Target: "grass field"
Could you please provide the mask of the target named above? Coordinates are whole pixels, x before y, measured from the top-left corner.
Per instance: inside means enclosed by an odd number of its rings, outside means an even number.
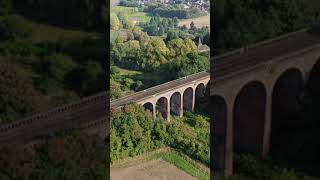
[[[194,22],[196,27],[200,28],[206,26],[208,26],[210,30],[210,16],[208,15],[206,16],[202,16],[197,18],[182,20],[179,22],[179,26],[181,26],[185,25],[189,28],[190,27],[190,23],[193,21]]]
[[[61,28],[56,26],[43,24],[38,23],[25,18],[19,15],[11,15],[8,19],[8,26],[12,32],[21,34],[25,34],[26,39],[24,40],[28,40],[32,42],[54,42],[58,40],[62,40],[65,42],[71,41],[73,42],[80,41],[84,39],[100,39],[103,35],[99,33],[88,32],[75,30],[69,30]]]
[[[142,74],[142,72],[140,71],[129,70],[127,69],[121,68],[117,66],[114,66],[116,69],[120,71],[119,74],[125,76],[132,76]]]
[[[120,6],[116,6],[111,8],[111,12],[116,13],[116,14],[120,12],[127,14],[130,20],[135,21],[138,23],[139,22],[145,23],[150,21],[151,17],[147,13],[138,11],[138,8],[134,7],[126,7]]]

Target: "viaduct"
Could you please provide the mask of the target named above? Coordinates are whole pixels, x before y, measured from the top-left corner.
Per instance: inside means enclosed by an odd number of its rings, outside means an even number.
[[[156,86],[123,98],[118,99],[110,102],[109,96],[107,92],[105,92],[89,97],[83,99],[78,102],[73,103],[60,107],[55,108],[47,112],[41,113],[6,124],[0,125],[0,146],[18,143],[32,145],[42,141],[42,139],[48,135],[62,130],[66,131],[76,129],[80,129],[92,133],[97,133],[105,137],[109,135],[109,114],[110,108],[120,108],[127,104],[135,102],[143,106],[151,111],[155,117],[158,111],[166,120],[170,121],[170,113],[175,115],[182,116],[184,111],[193,111],[195,107],[197,100],[204,95],[210,76],[210,72],[201,72]]]
[[[214,172],[220,172],[226,176],[232,175],[233,171],[233,156],[234,152],[249,153],[254,155],[259,158],[265,157],[270,150],[271,144],[271,131],[275,124],[284,123],[289,122],[281,122],[288,118],[301,107],[301,101],[307,97],[320,93],[320,89],[314,84],[319,84],[320,62],[320,39],[318,28],[306,29],[269,40],[224,54],[211,59],[211,72],[210,95],[211,131],[213,134],[211,141],[211,164]],[[310,87],[314,88],[309,91],[305,90]]]
[[[134,102],[143,106],[152,113],[154,118],[158,112],[168,121],[170,121],[170,114],[182,117],[184,111],[194,111],[195,107],[197,103],[200,98],[205,96],[206,92],[206,88],[209,82],[210,78],[210,72],[201,72],[195,74],[172,81],[153,87],[126,97],[121,98],[111,102],[111,108],[118,108],[123,106]]]

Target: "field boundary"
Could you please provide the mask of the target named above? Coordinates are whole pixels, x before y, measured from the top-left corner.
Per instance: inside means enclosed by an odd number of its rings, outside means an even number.
[[[183,169],[182,169],[175,164],[165,159],[163,155],[167,155],[171,153],[179,156],[192,165],[195,169],[204,174],[208,175],[209,178],[210,174],[210,169],[205,165],[200,162],[197,161],[192,159],[188,156],[174,149],[169,147],[164,147],[166,148],[162,148],[149,152],[143,154],[135,157],[130,157],[115,161],[110,167],[115,169],[128,167],[154,160],[161,159],[173,165],[179,169],[189,174],[190,175],[194,176],[194,174],[190,174],[190,173]]]

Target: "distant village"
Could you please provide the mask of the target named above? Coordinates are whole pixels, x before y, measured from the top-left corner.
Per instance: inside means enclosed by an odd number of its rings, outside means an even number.
[[[206,12],[210,13],[210,7],[209,0],[137,0],[138,3],[142,5],[143,5],[148,2],[159,2],[170,5],[175,4],[183,4],[185,9],[192,8],[196,8]]]

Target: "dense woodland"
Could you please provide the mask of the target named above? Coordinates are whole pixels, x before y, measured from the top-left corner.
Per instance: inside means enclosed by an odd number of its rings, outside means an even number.
[[[214,51],[219,54],[239,47],[247,45],[269,38],[304,28],[312,25],[318,22],[320,13],[320,1],[314,0],[292,0],[288,1],[282,0],[262,0],[258,1],[254,0],[217,0],[212,3],[214,7],[213,18],[214,25],[213,34],[215,46]]]
[[[102,27],[104,8],[103,1],[36,1],[23,1],[2,0],[0,6],[0,67],[1,71],[0,84],[0,123],[6,123],[17,119],[80,99],[82,97],[94,94],[103,91],[105,86],[105,72],[106,68],[105,53],[105,36],[97,31],[102,31]],[[63,13],[60,12],[64,8],[66,8]],[[80,6],[74,6],[76,2]]]
[[[32,148],[19,145],[13,145],[0,149],[0,179],[3,180],[24,179],[43,180],[71,179],[86,180],[90,179],[101,180],[105,180],[109,179],[109,171],[106,159],[107,155],[106,150],[106,142],[99,135],[88,135],[81,131],[66,135],[62,133],[57,134],[51,137],[47,137],[47,141],[43,144],[39,144]]]

